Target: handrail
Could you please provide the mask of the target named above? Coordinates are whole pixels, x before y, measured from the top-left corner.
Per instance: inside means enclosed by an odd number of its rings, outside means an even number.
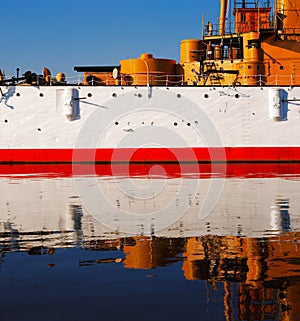
[[[149,83],[147,83],[146,74],[133,74],[127,75],[121,74],[118,82],[109,75],[106,75],[105,78],[100,81],[95,80],[91,86],[115,86],[119,85],[124,86],[163,86],[168,86],[172,87],[181,86],[194,86],[194,85],[186,83],[184,79],[184,75],[164,74],[162,75],[149,73]],[[233,80],[229,78],[225,80],[229,83],[222,82],[220,86],[228,86],[237,84],[242,85],[249,86],[249,79],[253,81],[257,86],[300,86],[300,74],[282,74],[268,75],[260,74],[254,75],[244,74],[240,74]],[[66,78],[65,85],[83,85],[81,77],[72,76]],[[211,84],[207,85],[198,85],[201,86],[211,86]],[[49,85],[51,86],[56,84],[54,83]],[[7,86],[5,83],[1,86]]]
[[[225,30],[226,30],[225,35],[228,34],[234,34],[236,30],[239,30],[239,34],[241,32],[248,32],[252,30],[262,30],[262,27],[261,27],[264,23],[268,23],[271,29],[274,29],[274,21],[270,20],[271,21],[264,19],[263,21],[261,16],[259,19],[256,19],[250,22],[251,21],[239,22],[230,22],[226,23]],[[209,21],[206,25],[206,28],[204,28],[204,35],[205,37],[214,36],[221,36],[219,32],[219,23],[213,24]]]
[[[135,74],[126,75],[122,74],[121,76],[120,83],[122,85],[130,85],[141,84],[149,86],[154,85],[163,85],[167,86],[172,85],[174,86],[179,85],[183,85],[184,83],[184,75],[180,75],[164,74],[163,75],[153,74],[150,73],[146,75],[144,74],[137,73]],[[147,79],[144,78],[147,76]]]
[[[262,74],[255,75],[251,75],[243,74],[244,75],[240,75],[237,77],[237,81],[241,80],[239,81],[243,84],[243,79],[249,78],[249,77],[255,80],[256,80],[258,86],[300,86],[300,75],[293,74],[277,75],[279,74],[271,75],[267,76]]]

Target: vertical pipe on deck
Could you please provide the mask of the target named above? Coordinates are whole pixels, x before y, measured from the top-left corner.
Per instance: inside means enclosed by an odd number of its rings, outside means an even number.
[[[219,34],[222,35],[225,33],[226,16],[227,10],[228,0],[220,0],[220,9],[219,26]]]

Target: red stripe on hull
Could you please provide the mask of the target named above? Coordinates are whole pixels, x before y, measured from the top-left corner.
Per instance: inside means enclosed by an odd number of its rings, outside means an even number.
[[[216,162],[300,162],[300,147],[226,147],[224,148],[129,148],[115,149],[111,148],[99,149],[0,149],[0,163],[36,163],[34,164],[43,163],[104,163],[168,163],[201,162],[205,163]]]

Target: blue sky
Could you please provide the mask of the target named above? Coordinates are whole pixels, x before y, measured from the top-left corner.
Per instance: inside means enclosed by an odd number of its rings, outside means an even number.
[[[142,53],[149,52],[160,58],[179,59],[179,46],[180,40],[201,37],[201,22],[202,12],[204,12],[205,21],[217,22],[219,11],[219,0],[109,0],[22,0],[1,1],[1,18],[2,32],[0,69],[5,70],[7,76],[15,75],[15,71],[18,66],[21,73],[30,70],[40,74],[45,66],[54,74],[62,70],[68,77],[78,73],[72,70],[74,66],[93,65],[119,65],[119,60],[137,57]]]

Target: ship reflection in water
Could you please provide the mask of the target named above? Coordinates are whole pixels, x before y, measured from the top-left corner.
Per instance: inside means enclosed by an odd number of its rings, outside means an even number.
[[[203,168],[195,175],[189,175],[191,168],[181,171],[174,164],[162,167],[140,166],[132,167],[129,171],[121,167],[100,166],[92,170],[87,167],[71,168],[67,166],[41,168],[33,166],[1,166],[0,259],[1,319],[6,320],[200,320],[300,320],[300,197],[300,166],[295,164],[287,165],[256,165],[231,165],[226,168],[226,173],[212,173],[210,168]]]

